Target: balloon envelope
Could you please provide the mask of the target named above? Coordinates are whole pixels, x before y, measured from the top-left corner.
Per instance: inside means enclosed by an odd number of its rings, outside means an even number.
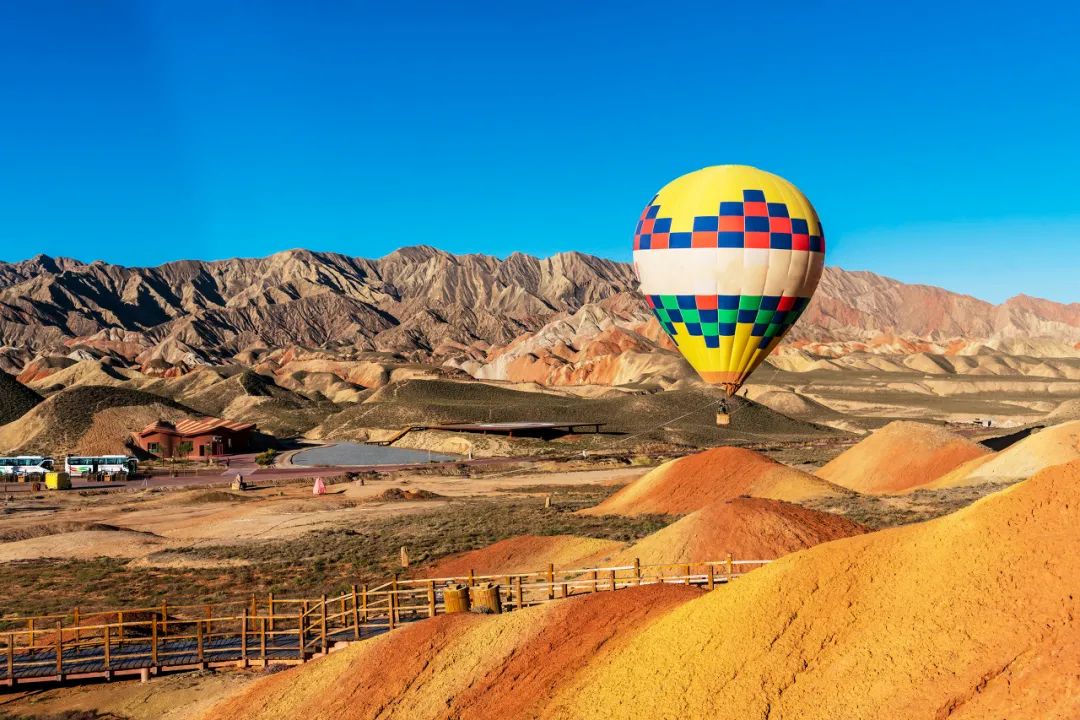
[[[727,165],[704,168],[678,178],[662,188],[644,209],[635,232],[633,258],[641,289],[661,325],[688,361],[706,382],[723,385],[732,395],[780,341],[804,311],[818,283],[824,262],[825,242],[821,224],[811,204],[795,186],[780,177],[749,166]]]

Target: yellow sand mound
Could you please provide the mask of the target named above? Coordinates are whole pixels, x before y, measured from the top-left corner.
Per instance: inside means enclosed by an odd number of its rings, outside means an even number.
[[[965,509],[933,521],[840,540],[789,556],[704,595],[676,594],[671,586],[616,591],[496,617],[448,617],[425,621],[312,664],[262,680],[208,715],[213,720],[304,716],[314,718],[442,718],[533,717],[584,720],[592,718],[799,718],[805,720],[904,718],[1076,718],[1080,714],[1080,566],[1072,557],[1080,541],[1080,461],[1045,470],[1029,481],[991,495]]]
[[[1080,459],[1080,421],[1072,421],[1042,430],[993,455],[968,462],[925,486],[932,489],[976,485],[986,483],[1005,483],[1027,478],[1044,468]]]
[[[900,492],[929,483],[962,464],[990,453],[987,448],[942,428],[908,421],[898,421],[888,424],[837,457],[820,469],[817,475],[838,485],[864,493],[883,494]]]
[[[740,448],[720,447],[668,462],[643,476],[598,505],[579,512],[592,515],[678,514],[690,513],[715,503],[744,495],[796,502],[808,499],[842,494],[843,490],[821,479],[778,463],[758,453]]]
[[[866,528],[839,516],[812,510],[786,502],[757,498],[735,498],[694,512],[671,525],[641,540],[615,556],[614,564],[623,564],[637,558],[644,564],[664,564],[723,559],[729,551],[737,559],[772,559],[825,542],[866,532]]]
[[[425,577],[444,577],[467,576],[472,569],[479,574],[497,575],[506,573],[538,571],[551,563],[560,568],[570,569],[591,566],[625,547],[624,543],[616,541],[567,535],[553,536],[535,536],[527,535],[507,539],[480,549],[448,557],[422,570],[421,575]]]

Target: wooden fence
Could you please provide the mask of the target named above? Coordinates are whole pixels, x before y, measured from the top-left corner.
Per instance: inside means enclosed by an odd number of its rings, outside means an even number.
[[[251,596],[247,602],[201,605],[175,605],[164,601],[160,605],[84,614],[77,607],[67,614],[0,618],[0,681],[10,687],[30,681],[62,681],[139,674],[144,678],[163,670],[199,669],[213,666],[295,664],[323,655],[339,643],[355,641],[394,629],[398,625],[446,613],[446,589],[459,584],[482,590],[502,612],[510,612],[558,599],[649,584],[678,583],[711,589],[769,561],[735,560],[729,556],[726,560],[670,565],[632,565],[563,570],[550,565],[536,572],[432,578],[396,578],[378,585],[355,585],[340,594],[303,599]]]

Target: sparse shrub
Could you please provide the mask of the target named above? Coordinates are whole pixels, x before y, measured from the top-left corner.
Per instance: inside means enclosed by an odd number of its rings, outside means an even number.
[[[273,465],[276,459],[277,451],[274,449],[268,449],[256,455],[255,460],[256,464],[263,466],[268,466]]]

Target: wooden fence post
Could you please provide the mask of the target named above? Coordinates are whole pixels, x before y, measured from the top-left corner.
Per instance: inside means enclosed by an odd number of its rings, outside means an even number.
[[[29,642],[29,646],[33,649],[35,642],[35,621],[34,617],[28,618]]]
[[[327,599],[325,593],[321,596],[320,611],[320,640],[322,652],[325,654],[327,650]]]
[[[569,597],[569,593],[568,584],[564,582],[561,585],[562,594],[562,598],[566,598]]]
[[[734,563],[732,554],[729,552],[726,558],[727,578],[730,582],[734,569]]]
[[[707,590],[714,590],[715,578],[715,572],[713,564],[709,563],[707,567]]]
[[[258,614],[256,593],[252,593],[250,597],[250,611],[249,615],[254,616]]]
[[[468,585],[471,587],[475,586],[475,570],[470,568],[469,573]]]
[[[12,688],[15,684],[14,667],[14,650],[15,636],[9,633],[7,636],[7,661],[7,674],[8,686]]]
[[[151,665],[156,668],[158,665],[158,638],[157,621],[153,617],[151,620]]]
[[[62,681],[63,677],[62,660],[63,648],[62,621],[58,620],[56,624],[55,655],[56,653],[56,673],[58,681]]]
[[[104,667],[107,677],[111,678],[111,629],[110,625],[106,624],[104,630],[104,659]]]
[[[268,595],[268,605],[269,627],[271,633],[274,629],[275,603],[274,598],[274,593],[270,592]]]
[[[352,607],[352,619],[354,630],[354,639],[359,640],[360,638],[360,625],[358,609],[358,600],[357,587],[356,583],[351,585]]]
[[[304,626],[305,622],[305,617],[306,601],[304,601],[298,614],[298,640],[299,644],[298,655],[302,662],[305,658],[305,630]]]
[[[388,614],[389,620],[389,630],[395,630],[396,601],[396,592],[392,592],[389,596]]]
[[[428,581],[427,594],[429,613],[429,617],[436,617],[436,594],[434,581]]]
[[[161,607],[161,612],[162,634],[167,636],[168,630],[168,615],[167,600],[162,602]]]
[[[609,571],[610,577],[610,589],[613,591],[617,589],[616,576],[615,570],[613,569]]]
[[[634,558],[634,572],[636,585],[641,585],[641,566],[639,558]]]
[[[80,625],[80,610],[78,606],[74,606],[72,614],[73,615],[74,635],[77,645],[81,640]]]
[[[267,618],[260,618],[259,621],[260,643],[260,655],[263,667],[266,667],[267,662],[266,649],[266,638]]]
[[[516,593],[517,597],[516,602],[516,609],[523,609],[524,605],[523,596],[522,579],[520,575],[515,577]]]
[[[598,590],[598,570],[594,569],[590,571],[591,587],[591,592],[596,593]]]
[[[394,575],[394,579],[390,583],[390,607],[391,613],[394,617],[394,623],[398,623],[401,622],[401,615],[397,614],[400,611],[396,609],[401,606],[401,603],[397,597],[397,575]]]
[[[248,667],[247,656],[248,628],[248,615],[246,607],[242,614],[241,643],[241,655],[242,667]]]
[[[124,637],[123,629],[124,627],[124,613],[121,611],[117,613],[118,620],[117,637],[118,645],[122,644]]]
[[[689,585],[690,583],[691,568],[690,564],[686,564],[684,570],[684,584]]]
[[[546,570],[548,589],[548,600],[554,599],[555,595],[554,586],[554,564],[549,563]]]
[[[197,650],[197,658],[200,665],[204,664],[204,642],[203,638],[204,634],[203,629],[203,621],[196,620]],[[200,669],[204,669],[201,666]]]

